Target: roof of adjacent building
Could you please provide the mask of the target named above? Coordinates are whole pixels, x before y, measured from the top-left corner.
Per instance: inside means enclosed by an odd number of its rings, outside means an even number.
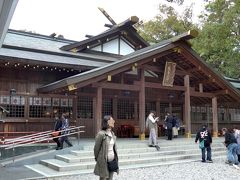
[[[227,77],[223,77],[230,82],[234,87],[240,90],[240,79],[235,79]]]
[[[34,63],[45,63],[49,64],[50,63],[62,65],[67,64],[83,66],[88,66],[94,68],[103,66],[111,62],[117,61],[119,58],[119,56],[116,56],[105,53],[100,53],[96,54],[92,53],[76,53],[68,51],[64,51],[60,49],[62,46],[77,42],[70,40],[50,37],[48,36],[13,30],[9,30],[4,41],[3,46],[0,50],[0,56],[4,58],[13,57],[20,60],[20,61],[24,60],[28,60]]]
[[[117,36],[121,35],[122,36],[127,40],[137,49],[140,49],[149,46],[149,43],[148,43],[138,34],[136,30],[133,26],[135,24],[139,21],[138,17],[134,16],[132,16],[123,22],[119,24],[114,25],[109,29],[98,35],[92,37],[88,39],[75,43],[61,47],[62,50],[66,50],[67,51],[75,49],[75,51],[81,52],[83,50],[88,49],[92,46],[95,46],[103,42],[105,42],[114,37]]]

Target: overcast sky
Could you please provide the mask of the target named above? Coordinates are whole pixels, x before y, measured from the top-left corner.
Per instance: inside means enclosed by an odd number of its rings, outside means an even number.
[[[40,34],[49,35],[53,33],[61,34],[68,39],[79,40],[84,39],[86,34],[91,35],[95,35],[100,33],[105,30],[104,24],[109,22],[99,10],[97,7],[101,7],[105,9],[115,22],[119,23],[131,16],[137,16],[141,20],[148,20],[154,17],[158,12],[158,5],[167,1],[163,0],[19,0],[19,1],[12,19],[10,26],[11,29],[34,31]],[[189,5],[191,1],[196,3],[197,13],[201,9],[200,4],[201,0],[185,0]],[[178,11],[181,11],[180,7]]]

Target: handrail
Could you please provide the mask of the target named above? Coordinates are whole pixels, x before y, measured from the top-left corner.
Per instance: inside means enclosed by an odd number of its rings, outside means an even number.
[[[4,144],[8,144],[6,143],[14,141],[16,142],[16,140],[20,139],[24,139],[37,136],[38,134],[40,136],[46,134],[54,132],[52,131],[54,130],[50,130],[48,131],[40,132],[32,134],[19,137],[15,138],[12,138],[4,140]],[[70,126],[70,128],[74,127],[76,126]]]
[[[53,138],[57,138],[67,136],[74,134],[85,132],[86,131],[80,131],[81,128],[85,128],[85,126],[80,126],[76,127],[74,126],[70,126],[73,128],[69,128],[66,130],[62,130],[58,132],[61,132],[70,131],[70,133],[66,134],[65,134],[58,136],[53,137],[51,133],[55,131],[47,131],[39,133],[37,133],[29,137],[29,135],[20,137],[18,138],[8,140],[4,141],[3,140],[3,145],[0,146],[1,147],[6,148],[4,149],[9,149],[22,146],[24,145],[37,143],[40,142],[52,140]],[[72,132],[71,131],[75,130],[76,131]],[[77,130],[78,128],[78,132]]]

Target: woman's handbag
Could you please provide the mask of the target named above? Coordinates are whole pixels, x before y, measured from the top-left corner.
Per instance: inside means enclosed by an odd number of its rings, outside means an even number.
[[[202,149],[205,147],[205,140],[202,140],[199,144],[199,148]]]
[[[117,160],[115,158],[114,160],[107,163],[108,164],[108,168],[109,172],[117,172],[118,168],[119,169]]]
[[[55,137],[60,135],[60,132],[58,131],[53,131],[52,133],[52,137],[53,135]]]

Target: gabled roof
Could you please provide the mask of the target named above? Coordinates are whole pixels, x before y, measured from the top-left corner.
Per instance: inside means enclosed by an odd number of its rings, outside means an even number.
[[[109,64],[102,67],[96,68],[86,72],[75,75],[47,85],[38,88],[38,92],[47,92],[70,85],[88,80],[92,78],[98,77],[98,76],[108,72],[110,72],[127,65],[137,62],[145,57],[147,57],[166,50],[169,49],[173,48],[172,42],[176,42],[182,40],[187,40],[197,36],[197,32],[195,31],[190,31],[188,32],[183,34],[175,37],[147,47],[124,56],[119,60],[115,62]]]
[[[101,43],[101,42],[105,42],[114,37],[115,36],[120,35],[124,36],[124,38],[134,45],[137,49],[143,48],[148,46],[149,44],[138,34],[136,30],[132,25],[133,25],[139,21],[138,17],[134,16],[130,17],[130,18],[119,24],[113,25],[111,28],[104,32],[100,34],[85,40],[75,43],[68,45],[62,46],[60,49],[62,50],[69,51],[71,50],[77,52],[87,49],[93,45],[95,46]]]
[[[236,89],[223,77],[212,69],[191,49],[186,41],[187,40],[196,36],[196,31],[189,31],[189,32],[159,43],[142,49],[122,57],[119,61],[114,62],[102,67],[98,68],[66,78],[38,88],[38,92],[42,93],[46,92],[55,91],[59,89],[65,89],[69,86],[76,85],[77,88],[89,85],[95,82],[98,82],[105,79],[109,75],[114,75],[131,69],[131,66],[136,64],[140,65],[144,63],[145,61],[148,62],[154,57],[161,54],[172,54],[173,60],[175,56],[178,63],[184,63],[182,58],[190,58],[193,60],[193,64],[191,63],[187,69],[193,65],[201,70],[201,68],[205,68],[205,71],[196,72],[198,80],[202,78],[198,76],[203,76],[206,78],[212,77],[210,83],[215,84],[211,81],[218,82],[216,85],[212,85],[210,92],[224,91],[225,95],[220,97],[224,100],[229,99],[228,94],[231,91],[231,100],[236,99],[240,100],[240,92]],[[183,54],[175,51],[179,48],[183,48]],[[218,86],[220,88],[214,88]]]

